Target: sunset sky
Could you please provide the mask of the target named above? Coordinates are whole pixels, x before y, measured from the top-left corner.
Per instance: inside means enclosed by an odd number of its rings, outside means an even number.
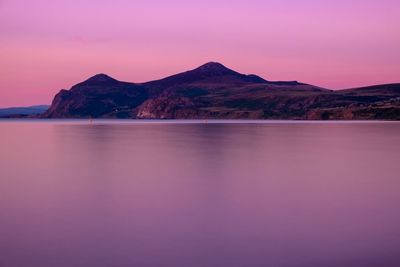
[[[217,61],[240,72],[257,74],[269,80],[297,80],[333,89],[345,88],[382,83],[400,82],[400,0],[166,0],[0,0],[0,107],[50,103],[55,93],[63,88],[67,88],[97,73],[106,73],[120,80],[140,82],[156,79],[190,69],[209,61]]]

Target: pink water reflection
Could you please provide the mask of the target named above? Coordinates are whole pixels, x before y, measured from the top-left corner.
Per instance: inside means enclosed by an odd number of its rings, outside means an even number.
[[[0,262],[4,267],[99,266],[202,266],[280,266],[284,267],[327,266],[399,266],[400,230],[399,193],[399,123],[245,123],[237,124],[215,123],[112,123],[102,122],[92,125],[84,123],[62,122],[9,123],[0,122],[0,159],[1,169],[0,192]]]

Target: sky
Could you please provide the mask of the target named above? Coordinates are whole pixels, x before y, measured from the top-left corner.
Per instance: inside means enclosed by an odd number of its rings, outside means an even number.
[[[209,61],[217,61],[239,72],[257,74],[269,80],[296,80],[332,89],[339,89],[376,84],[400,82],[400,1],[394,0],[167,0],[0,0],[0,107],[48,104],[60,89],[68,89],[73,85],[98,73],[105,73],[122,81],[141,82],[157,79],[194,68]]]

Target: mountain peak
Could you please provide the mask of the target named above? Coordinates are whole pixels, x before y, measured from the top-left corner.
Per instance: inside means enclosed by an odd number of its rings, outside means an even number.
[[[118,81],[113,78],[105,74],[101,73],[99,73],[86,80],[85,82],[93,82],[98,83],[109,82],[113,82]]]
[[[199,68],[227,68],[224,65],[218,62],[211,62],[213,61],[206,63],[200,66]]]
[[[113,85],[117,83],[119,83],[119,81],[105,74],[101,73],[99,73],[80,83],[75,85],[73,88],[83,86],[96,86]]]
[[[204,81],[215,83],[225,84],[230,83],[263,83],[267,82],[267,81],[258,76],[252,75],[249,76],[235,71],[226,67],[222,64],[217,62],[208,62],[194,69],[171,76],[165,78],[160,80],[149,82],[146,84],[156,85],[159,87],[165,87],[172,86],[178,84],[184,84],[196,82],[206,82]]]
[[[217,62],[208,62],[195,69],[194,71],[207,72],[207,73],[224,74],[232,74],[236,73],[236,72],[226,67],[222,64]]]

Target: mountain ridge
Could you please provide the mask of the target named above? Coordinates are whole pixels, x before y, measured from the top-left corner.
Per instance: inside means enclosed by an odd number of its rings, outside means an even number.
[[[119,81],[105,74],[97,74],[82,82],[72,86],[70,90],[62,90],[54,97],[51,107],[40,117],[47,118],[122,118],[145,119],[386,119],[395,120],[400,119],[400,84],[377,85],[359,88],[346,89],[335,91],[295,81],[269,81],[254,74],[247,75],[232,70],[217,62],[209,62],[196,68],[157,80],[141,83],[135,83]]]

